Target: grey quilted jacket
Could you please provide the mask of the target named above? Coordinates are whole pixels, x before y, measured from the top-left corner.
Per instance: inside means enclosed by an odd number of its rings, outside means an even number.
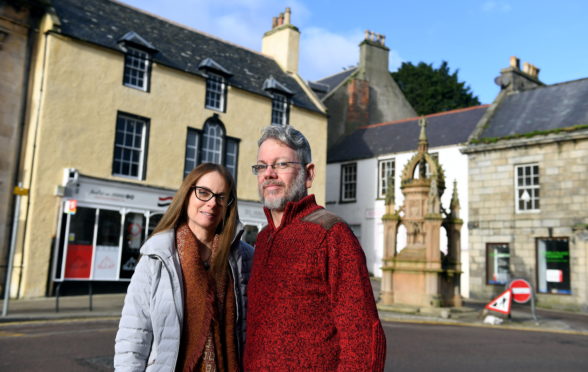
[[[178,356],[183,320],[183,286],[181,268],[176,248],[174,231],[170,230],[155,235],[146,241],[141,250],[141,256],[127,291],[115,343],[114,367],[116,371],[174,371]],[[246,287],[249,276],[254,248],[239,239],[240,233],[234,239],[229,257],[229,262],[235,285],[234,289],[237,306],[236,322],[238,355],[242,358],[246,329],[246,308],[247,304]]]

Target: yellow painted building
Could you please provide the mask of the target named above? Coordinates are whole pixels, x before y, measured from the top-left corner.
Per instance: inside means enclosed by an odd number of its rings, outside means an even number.
[[[185,174],[200,162],[211,161],[225,164],[237,179],[240,217],[249,235],[266,223],[258,199],[256,180],[249,167],[256,163],[257,141],[262,128],[270,124],[292,125],[304,132],[311,144],[318,173],[311,192],[324,204],[325,185],[327,121],[324,108],[297,73],[298,45],[299,31],[289,23],[289,17],[265,35],[272,38],[284,31],[290,48],[271,48],[277,43],[264,43],[263,54],[237,46],[112,1],[104,0],[54,0],[54,12],[43,17],[32,73],[33,84],[19,179],[31,192],[22,205],[11,291],[13,297],[45,296],[61,281],[125,281],[132,275],[141,243],[158,221]]]

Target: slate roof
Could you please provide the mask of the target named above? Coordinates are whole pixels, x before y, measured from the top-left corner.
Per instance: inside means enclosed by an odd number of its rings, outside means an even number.
[[[153,56],[153,61],[159,64],[197,75],[203,76],[203,72],[198,66],[205,58],[210,58],[232,73],[228,80],[229,85],[267,97],[271,97],[270,93],[263,89],[264,81],[272,76],[281,84],[294,93],[291,104],[317,112],[322,112],[311,100],[296,81],[282,70],[274,59],[171,22],[120,3],[108,0],[51,0],[52,5],[61,23],[61,34],[122,52],[118,41],[129,32],[134,32],[154,47],[157,51]]]
[[[343,71],[327,77],[313,82],[309,82],[310,87],[314,90],[316,94],[321,100],[329,93],[340,84],[347,79],[356,71],[357,71],[357,67],[354,67]]]
[[[370,158],[382,155],[417,150],[420,130],[418,123],[420,117],[412,118],[364,126],[359,128],[330,148],[327,155],[327,163],[333,163]],[[430,148],[461,144],[466,142],[489,105],[481,105],[472,107],[428,115],[426,115],[427,123],[426,131]]]
[[[544,86],[529,90],[510,94],[498,105],[495,112],[478,139],[491,138],[497,138],[540,131],[546,131],[580,125],[588,125],[588,78],[548,86]]]

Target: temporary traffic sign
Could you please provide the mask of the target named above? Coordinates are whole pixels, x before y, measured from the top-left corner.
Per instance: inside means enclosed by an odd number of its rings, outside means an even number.
[[[531,285],[526,280],[520,279],[516,279],[511,282],[509,287],[512,291],[513,301],[517,302],[522,304],[527,302],[531,299],[532,295]]]
[[[485,306],[486,309],[498,312],[505,314],[509,314],[511,307],[511,301],[512,293],[510,289],[508,289],[502,293],[497,297],[490,302]]]

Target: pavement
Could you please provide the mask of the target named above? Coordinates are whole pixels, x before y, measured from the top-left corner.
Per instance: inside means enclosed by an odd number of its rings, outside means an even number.
[[[575,334],[588,336],[588,314],[574,312],[549,310],[538,308],[534,318],[529,304],[513,304],[510,317],[502,316],[495,312],[487,314],[484,308],[485,302],[465,299],[463,307],[453,308],[420,309],[408,306],[388,306],[378,305],[379,314],[382,321],[402,322],[428,324],[455,325],[510,329],[521,329],[533,331],[544,331]],[[59,311],[56,311],[57,302],[55,297],[49,297],[29,299],[10,299],[6,317],[0,314],[0,326],[16,322],[105,319],[106,318],[119,319],[124,300],[124,294],[95,294],[76,296],[60,296],[59,301]],[[486,324],[487,315],[494,315],[500,324]],[[379,281],[372,281],[376,298],[379,290]],[[0,307],[3,308],[4,302],[0,299]]]

